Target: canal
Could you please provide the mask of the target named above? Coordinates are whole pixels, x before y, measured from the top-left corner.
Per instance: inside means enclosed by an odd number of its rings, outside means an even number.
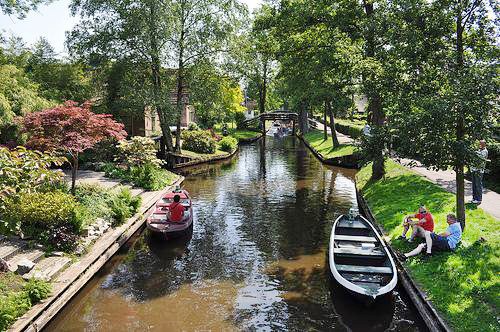
[[[144,232],[133,238],[47,326],[46,331],[146,331],[231,331],[235,330],[346,331],[417,331],[425,329],[408,300],[397,287],[393,297],[380,302],[368,309],[359,304],[335,286],[330,279],[327,261],[327,246],[333,219],[357,205],[354,182],[355,170],[327,167],[319,162],[297,138],[276,139],[268,137],[255,143],[241,147],[239,154],[231,163],[205,166],[185,178],[184,187],[192,194],[195,214],[194,230],[187,238],[165,243],[153,240]]]

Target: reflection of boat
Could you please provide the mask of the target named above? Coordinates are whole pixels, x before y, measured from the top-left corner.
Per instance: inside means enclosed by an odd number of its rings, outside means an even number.
[[[155,209],[151,216],[147,218],[146,225],[148,230],[152,233],[166,239],[176,238],[187,234],[192,229],[193,221],[192,201],[187,190],[175,190],[175,191],[167,193],[156,203]],[[178,222],[173,222],[169,220],[169,208],[173,201],[175,195],[180,195],[180,204],[184,205],[185,211],[184,218]]]
[[[330,238],[329,257],[330,269],[334,278],[339,284],[365,303],[370,304],[378,297],[392,292],[397,283],[397,272],[394,261],[387,248],[385,243],[371,223],[361,216],[351,210],[348,216],[342,215],[336,220],[333,226]]]

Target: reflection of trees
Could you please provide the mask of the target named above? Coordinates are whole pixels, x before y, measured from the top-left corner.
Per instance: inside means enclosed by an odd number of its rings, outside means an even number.
[[[230,164],[228,170],[219,165],[210,165],[206,174],[186,178],[185,187],[194,197],[195,218],[192,239],[181,239],[175,242],[153,242],[141,237],[127,260],[118,265],[105,281],[105,288],[115,289],[133,299],[145,301],[175,292],[181,285],[210,279],[227,280],[238,283],[257,273],[254,262],[262,259],[269,260],[315,254],[323,255],[329,233],[328,223],[336,211],[350,206],[353,202],[336,200],[335,178],[338,174],[321,165],[302,144],[292,137],[281,140],[263,139],[255,144],[242,147],[237,162]],[[315,268],[309,273],[298,270],[290,274],[278,271],[276,277],[281,283],[280,290],[307,295],[287,298],[286,302],[290,309],[290,316],[285,323],[291,328],[313,326],[321,330],[328,329],[333,318],[324,276],[324,268]]]

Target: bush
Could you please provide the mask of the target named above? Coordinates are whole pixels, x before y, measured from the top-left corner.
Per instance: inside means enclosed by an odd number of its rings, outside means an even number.
[[[122,225],[126,220],[132,216],[138,211],[141,204],[141,196],[132,196],[131,191],[127,188],[123,188],[111,199],[110,203],[110,207],[112,212],[113,222],[113,226]]]
[[[231,153],[231,152],[235,150],[238,144],[238,142],[236,138],[230,136],[226,136],[218,143],[220,148],[220,150]]]
[[[121,140],[118,146],[119,154],[116,159],[116,161],[123,161],[128,168],[135,166],[149,164],[154,165],[158,167],[162,165],[164,161],[162,161],[156,157],[157,149],[153,140],[146,137],[135,136],[128,140]]]
[[[112,162],[119,153],[118,145],[118,141],[113,138],[103,139],[100,143],[99,141],[92,149],[89,149],[78,155],[80,164],[86,163],[107,162]]]
[[[97,218],[109,219],[112,217],[111,210],[109,206],[110,195],[108,190],[97,184],[79,184],[76,188],[75,193],[75,197],[78,202],[85,208],[85,216],[86,224],[91,224],[95,222]]]
[[[208,131],[197,130],[199,131],[184,131],[182,134],[182,148],[196,153],[213,154],[216,150],[216,142],[211,136]]]
[[[199,126],[196,123],[192,122],[188,125],[188,130],[191,131],[195,131],[200,130]]]
[[[362,134],[362,128],[359,128],[358,126],[343,124],[336,122],[335,125],[335,129],[339,132],[345,135],[347,135],[354,139],[360,137]]]
[[[234,119],[236,123],[237,127],[241,129],[241,124],[246,120],[244,112],[236,112],[234,115]]]
[[[27,294],[30,300],[32,305],[35,304],[48,297],[51,291],[51,287],[50,283],[42,280],[35,279],[31,279],[24,285],[23,289]]]
[[[31,236],[45,244],[50,248],[60,250],[69,251],[76,246],[77,235],[81,232],[85,217],[85,211],[78,203],[72,195],[66,193],[55,191],[57,192],[37,193],[23,193],[19,195],[18,199],[8,199],[6,202],[6,209],[5,218],[9,228],[19,229],[25,234]]]
[[[170,172],[166,170],[153,166],[155,165],[146,164],[146,165],[131,168],[130,173],[130,181],[135,185],[143,188],[147,190],[160,190],[164,188],[172,182],[174,175]]]

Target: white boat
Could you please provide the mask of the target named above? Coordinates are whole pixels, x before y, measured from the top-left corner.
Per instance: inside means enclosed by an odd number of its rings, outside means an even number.
[[[371,304],[378,298],[392,292],[397,283],[397,270],[393,259],[385,243],[373,225],[365,218],[351,210],[349,215],[342,215],[337,218],[332,228],[329,247],[329,263],[331,272],[334,278],[340,285],[366,304]]]

